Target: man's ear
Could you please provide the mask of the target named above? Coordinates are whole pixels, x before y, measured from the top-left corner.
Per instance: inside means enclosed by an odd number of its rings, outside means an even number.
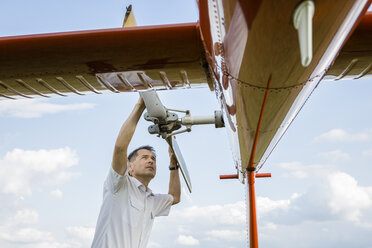
[[[128,173],[131,177],[132,176],[133,166],[134,166],[132,162],[128,161],[129,169]]]

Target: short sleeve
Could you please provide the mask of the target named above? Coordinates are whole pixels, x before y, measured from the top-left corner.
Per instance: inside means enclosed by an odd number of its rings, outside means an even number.
[[[165,216],[169,215],[170,209],[173,203],[173,196],[169,194],[155,194],[154,197],[153,214],[154,212],[155,217],[160,216]]]
[[[125,183],[125,178],[128,177],[128,169],[125,173],[124,176],[123,176],[119,174],[110,166],[110,169],[105,183],[107,186],[110,192],[113,194],[117,193],[120,189]]]

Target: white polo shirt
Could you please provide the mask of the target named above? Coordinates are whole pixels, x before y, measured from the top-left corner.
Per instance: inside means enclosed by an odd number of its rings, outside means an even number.
[[[117,173],[111,168],[104,184],[103,195],[103,201],[97,223],[94,239],[92,244],[92,248],[145,248],[148,242],[154,218],[158,216],[168,216],[170,209],[173,202],[173,196],[168,194],[153,194],[151,190],[147,188],[139,181],[135,178],[128,175],[128,170],[123,177]]]

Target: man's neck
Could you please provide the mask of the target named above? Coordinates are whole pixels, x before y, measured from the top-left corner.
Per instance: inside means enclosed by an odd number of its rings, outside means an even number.
[[[151,179],[146,177],[142,177],[134,176],[137,180],[141,182],[146,188],[146,190],[147,190],[149,182],[151,181]]]

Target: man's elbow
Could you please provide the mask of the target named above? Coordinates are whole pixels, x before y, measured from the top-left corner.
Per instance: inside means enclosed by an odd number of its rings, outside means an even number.
[[[178,204],[180,201],[180,197],[177,197],[173,196],[173,201],[172,205]]]

